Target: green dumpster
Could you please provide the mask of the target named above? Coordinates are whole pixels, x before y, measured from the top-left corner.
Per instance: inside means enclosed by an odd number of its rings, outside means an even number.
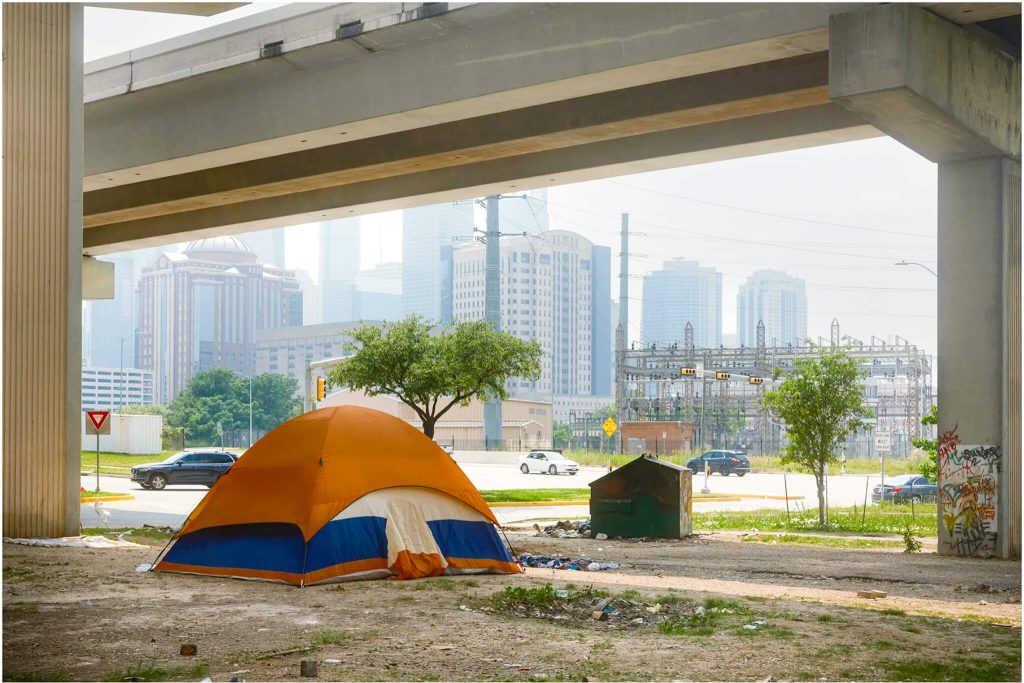
[[[653,455],[645,454],[591,483],[590,509],[592,534],[603,533],[611,537],[643,537],[680,538],[688,536],[692,531],[691,471],[661,460]]]

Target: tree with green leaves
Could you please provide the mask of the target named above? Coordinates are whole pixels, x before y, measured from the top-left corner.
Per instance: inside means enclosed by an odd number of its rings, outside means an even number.
[[[796,360],[791,371],[777,389],[765,392],[761,404],[785,424],[789,442],[782,457],[782,463],[793,463],[810,470],[815,475],[819,507],[819,524],[825,525],[825,471],[828,464],[837,462],[836,453],[852,431],[866,426],[863,419],[871,416],[871,410],[864,405],[861,379],[864,375],[856,361],[840,349],[819,348],[815,357]]]
[[[507,399],[505,384],[511,377],[534,381],[540,377],[541,348],[535,340],[527,341],[496,330],[484,320],[458,322],[444,329],[415,315],[401,321],[374,325],[364,324],[348,333],[353,339],[345,347],[356,352],[331,369],[328,375],[328,384],[365,392],[368,396],[391,395],[412,408],[421,419],[424,433],[432,439],[437,420],[456,405],[467,405],[473,400]]]
[[[249,423],[249,379],[226,368],[216,368],[196,373],[188,382],[184,389],[167,407],[167,422],[174,430],[186,429],[191,441],[201,444],[219,444],[218,421],[225,431],[247,430]],[[252,377],[252,406],[253,426],[256,431],[269,431],[299,413],[301,402],[295,396],[298,385],[295,379],[275,374],[267,373]]]
[[[931,481],[936,481],[937,473],[937,439],[914,439],[911,444],[917,448],[924,450],[928,455],[927,459],[921,465],[919,469],[920,474],[924,475]],[[921,417],[920,423],[924,426],[937,425],[938,420],[937,406],[932,404],[928,413]]]

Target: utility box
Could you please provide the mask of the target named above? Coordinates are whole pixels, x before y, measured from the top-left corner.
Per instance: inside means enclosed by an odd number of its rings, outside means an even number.
[[[592,534],[603,533],[611,537],[640,537],[681,538],[690,535],[692,528],[692,474],[687,468],[676,466],[647,453],[591,483],[590,509]]]

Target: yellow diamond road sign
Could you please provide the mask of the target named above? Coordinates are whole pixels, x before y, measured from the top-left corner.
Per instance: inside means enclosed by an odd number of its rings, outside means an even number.
[[[617,429],[617,425],[615,421],[610,417],[602,424],[602,427],[607,436],[610,437],[614,434]]]

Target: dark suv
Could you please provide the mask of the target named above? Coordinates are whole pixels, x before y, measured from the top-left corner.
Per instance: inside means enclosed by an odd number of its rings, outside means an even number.
[[[690,459],[686,465],[694,475],[705,471],[705,466],[710,465],[710,472],[719,474],[727,477],[731,472],[742,478],[750,469],[749,459],[740,451],[716,450],[705,453],[698,457]]]
[[[142,464],[131,469],[131,479],[146,489],[163,490],[167,485],[190,484],[205,485],[210,488],[236,461],[237,455],[225,451],[210,450],[180,452],[159,463]]]

